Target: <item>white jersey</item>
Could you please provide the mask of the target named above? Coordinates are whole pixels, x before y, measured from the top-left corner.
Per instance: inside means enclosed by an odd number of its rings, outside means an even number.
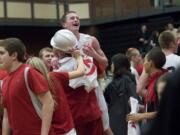
[[[84,55],[83,50],[82,50],[84,45],[85,45],[92,40],[92,37],[90,35],[86,34],[80,33],[80,37],[78,41],[77,42],[76,48],[80,49],[81,54]]]
[[[164,66],[162,67],[165,69],[169,69],[169,68],[173,69],[171,68],[177,69],[180,65],[180,56],[177,55],[172,53],[172,54],[166,56],[166,62]]]
[[[84,45],[88,43],[92,38],[90,35],[86,34],[80,33],[80,38],[79,38],[77,47],[81,49],[83,46]]]

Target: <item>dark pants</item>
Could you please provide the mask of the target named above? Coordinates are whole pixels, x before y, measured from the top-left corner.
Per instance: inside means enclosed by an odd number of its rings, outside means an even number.
[[[85,124],[75,126],[76,132],[77,130],[77,135],[103,135],[103,129],[102,120],[100,119],[87,123],[83,123]]]

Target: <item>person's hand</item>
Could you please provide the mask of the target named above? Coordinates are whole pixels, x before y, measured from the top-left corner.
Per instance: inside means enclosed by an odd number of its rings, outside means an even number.
[[[69,47],[65,53],[70,53],[71,54],[76,50],[78,49],[71,47]]]
[[[94,48],[93,48],[91,44],[86,44],[85,46],[84,44],[83,51],[85,54],[94,58],[96,52]]]
[[[141,121],[143,118],[143,114],[141,113],[137,113],[135,114],[128,114],[126,119],[128,120],[126,121],[131,121],[136,122]]]
[[[71,53],[73,57],[77,59],[80,55],[81,57],[80,50],[76,50],[78,49],[72,51],[74,52]]]
[[[60,65],[59,66],[58,57],[53,57],[51,61],[51,65],[53,69],[58,69]]]

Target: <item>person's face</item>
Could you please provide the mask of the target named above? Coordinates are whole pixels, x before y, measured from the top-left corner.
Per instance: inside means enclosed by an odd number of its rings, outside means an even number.
[[[0,47],[0,65],[1,69],[9,71],[10,67],[11,68],[13,60],[13,56],[10,56],[8,52],[4,47]]]
[[[168,29],[171,30],[173,30],[174,26],[170,23],[168,25]]]
[[[142,63],[142,59],[141,54],[137,51],[133,57],[132,55],[132,60],[135,65],[141,63]]]
[[[42,54],[42,59],[44,63],[48,68],[51,67],[51,61],[54,56],[54,53],[52,52],[47,51],[43,51]]]
[[[147,28],[146,25],[143,25],[141,28],[142,32],[146,32]]]
[[[79,31],[80,23],[80,21],[78,15],[75,13],[70,13],[66,15],[66,20],[64,24],[63,23],[63,27],[73,32]]]
[[[158,99],[160,100],[162,96],[162,94],[165,88],[166,84],[166,83],[162,81],[158,83],[157,86],[157,91]]]

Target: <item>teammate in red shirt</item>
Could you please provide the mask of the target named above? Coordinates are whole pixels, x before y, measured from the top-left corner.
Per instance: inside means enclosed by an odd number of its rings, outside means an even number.
[[[2,135],[2,126],[3,112],[2,99],[2,92],[0,89],[0,135]],[[0,70],[0,83],[3,79],[3,78],[7,76],[7,72],[3,70]]]
[[[42,105],[42,118],[39,117],[36,112],[33,105],[27,89],[25,84],[24,69],[28,66],[24,64],[23,65],[25,51],[25,47],[21,40],[14,38],[8,38],[3,40],[0,44],[0,64],[2,65],[2,69],[4,69],[8,72],[8,76],[3,80],[2,89],[4,109],[3,124],[3,135],[9,135],[12,129],[13,135],[54,135],[54,134],[50,127],[51,126],[51,122],[54,106],[54,102],[49,90],[48,84],[46,80],[39,72],[34,69],[30,68],[27,76],[29,85],[33,93],[35,94]]]

